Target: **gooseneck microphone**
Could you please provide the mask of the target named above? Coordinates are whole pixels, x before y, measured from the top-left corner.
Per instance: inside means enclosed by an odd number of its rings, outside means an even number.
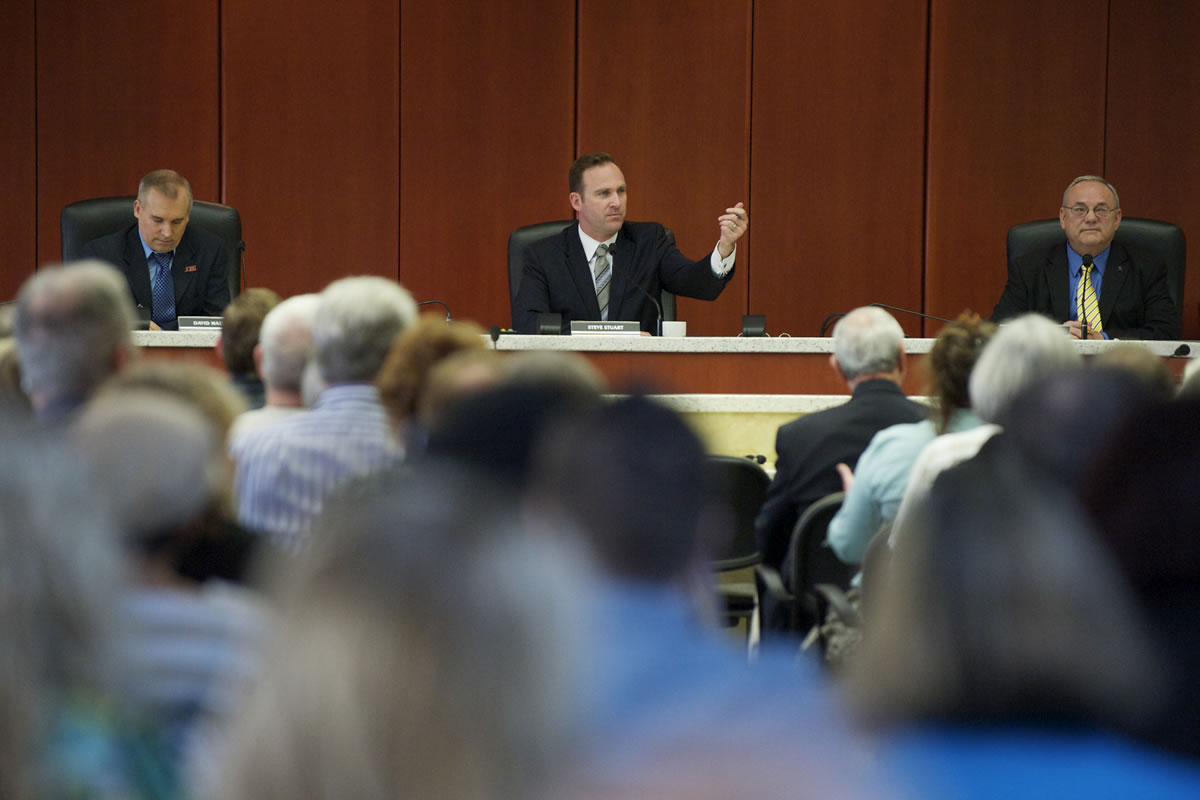
[[[868,303],[868,307],[875,307],[898,312],[950,324],[953,320],[917,311],[880,303]],[[835,312],[826,317],[821,326],[819,336],[824,337],[830,325],[846,315],[847,312]]]
[[[489,330],[489,334],[493,345],[493,350],[497,349],[497,344],[501,334],[501,330],[500,326],[492,326]]]
[[[662,337],[662,330],[663,314],[661,306],[658,300],[651,295],[645,288],[636,282],[631,283],[636,288],[646,297],[652,302],[656,309],[657,313],[657,321],[655,335]]]
[[[429,300],[416,303],[419,306],[423,306],[433,304],[441,305],[445,310],[445,322],[451,322],[451,314],[449,306],[444,301],[438,300]]]

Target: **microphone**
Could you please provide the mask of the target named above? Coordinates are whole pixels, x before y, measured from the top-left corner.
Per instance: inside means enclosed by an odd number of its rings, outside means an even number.
[[[1188,357],[1191,351],[1189,344],[1183,343],[1185,344],[1180,344],[1172,354],[1171,357],[1179,358]]]
[[[493,350],[497,349],[497,343],[501,333],[501,328],[498,326],[492,326],[489,331],[490,338],[493,344]]]
[[[908,314],[945,323],[952,323],[952,320],[921,312],[879,303],[870,303],[869,306],[882,308],[892,311],[897,311]]]
[[[445,319],[446,323],[451,321],[451,313],[448,304],[440,300],[431,300],[427,301],[423,301],[416,304],[419,306],[423,306],[433,304],[441,305],[446,310]]]
[[[844,312],[834,312],[826,317],[823,321],[820,328],[819,336],[824,337],[830,325],[847,314]]]
[[[761,454],[748,454],[743,457],[749,460],[760,465],[765,464],[766,462],[766,457]]]
[[[646,289],[636,282],[631,282],[634,287],[638,289],[641,293],[651,301],[655,307],[657,312],[657,322],[655,335],[662,337],[662,327],[663,315],[661,306],[658,300],[651,295]]]

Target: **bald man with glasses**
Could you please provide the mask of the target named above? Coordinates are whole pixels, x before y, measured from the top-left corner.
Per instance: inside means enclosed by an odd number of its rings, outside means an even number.
[[[1166,268],[1162,259],[1112,241],[1122,218],[1117,190],[1101,176],[1087,175],[1074,179],[1065,190],[1058,218],[1067,238],[1066,243],[1019,257],[1010,267],[1007,283],[991,318],[998,323],[1027,312],[1042,313],[1063,324],[1073,338],[1106,339],[1175,339],[1179,338],[1178,316],[1168,290]]]

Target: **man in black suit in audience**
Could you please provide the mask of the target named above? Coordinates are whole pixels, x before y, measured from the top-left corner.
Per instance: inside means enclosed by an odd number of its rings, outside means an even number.
[[[1072,338],[1082,338],[1085,320],[1087,339],[1179,339],[1179,316],[1169,293],[1166,268],[1161,258],[1112,242],[1122,216],[1116,187],[1099,176],[1087,175],[1074,179],[1064,193],[1058,216],[1068,242],[1021,256],[1010,266],[1007,283],[991,318],[998,323],[1027,312],[1043,313],[1068,328]]]
[[[895,424],[917,422],[928,414],[923,406],[906,398],[900,387],[905,367],[904,332],[894,318],[881,308],[863,306],[848,313],[835,325],[830,366],[845,382],[852,395],[848,403],[806,415],[782,426],[776,435],[777,470],[755,524],[760,553],[765,564],[779,570],[789,549],[792,531],[800,515],[809,505],[825,496],[843,489],[837,466],[841,462],[852,468],[877,431]]]
[[[564,333],[569,331],[571,320],[639,321],[643,331],[654,332],[659,313],[647,295],[659,300],[662,290],[697,299],[713,300],[721,293],[733,273],[737,241],[748,228],[748,212],[740,202],[718,217],[720,239],[711,254],[696,262],[687,258],[668,240],[662,224],[626,222],[626,183],[622,172],[607,152],[580,156],[569,169],[569,199],[579,221],[558,234],[530,245],[524,252],[524,272],[512,310],[514,327],[518,333],[536,333],[538,313],[561,313]]]
[[[92,240],[84,245],[83,256],[108,261],[123,272],[137,307],[143,314],[149,311],[152,330],[177,330],[179,315],[220,316],[230,299],[227,278],[229,263],[228,248],[219,237],[188,225],[193,199],[190,183],[174,170],[156,170],[142,178],[134,205],[135,223],[117,232]]]

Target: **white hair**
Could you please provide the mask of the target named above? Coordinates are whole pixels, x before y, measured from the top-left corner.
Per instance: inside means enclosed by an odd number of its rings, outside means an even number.
[[[119,271],[100,260],[87,260],[58,266],[44,267],[26,281],[18,296],[15,329],[24,390],[30,396],[53,400],[69,398],[82,402],[114,371],[114,356],[119,351],[133,353],[132,335],[136,314],[126,281]]]
[[[904,333],[898,322],[886,311],[878,307],[864,306],[853,310],[838,321],[833,333],[833,353],[846,380],[854,380],[860,376],[895,371],[899,365],[899,352],[904,339]]]
[[[312,324],[313,347],[321,378],[327,384],[372,381],[383,364],[395,336],[417,319],[417,306],[410,293],[395,281],[373,276],[358,276],[341,279],[330,284],[323,290]]]
[[[264,382],[272,388],[288,391],[299,391],[306,366],[312,358],[312,322],[321,298],[316,294],[302,294],[283,300],[265,316],[260,332],[260,343],[262,355],[261,369]]]
[[[1030,313],[1021,316],[1001,326],[999,331],[984,348],[970,376],[969,389],[972,405],[978,416],[985,421],[994,422],[1020,392],[1041,378],[1052,373],[1080,366],[1082,359],[1076,347],[1064,328],[1037,314]]]

